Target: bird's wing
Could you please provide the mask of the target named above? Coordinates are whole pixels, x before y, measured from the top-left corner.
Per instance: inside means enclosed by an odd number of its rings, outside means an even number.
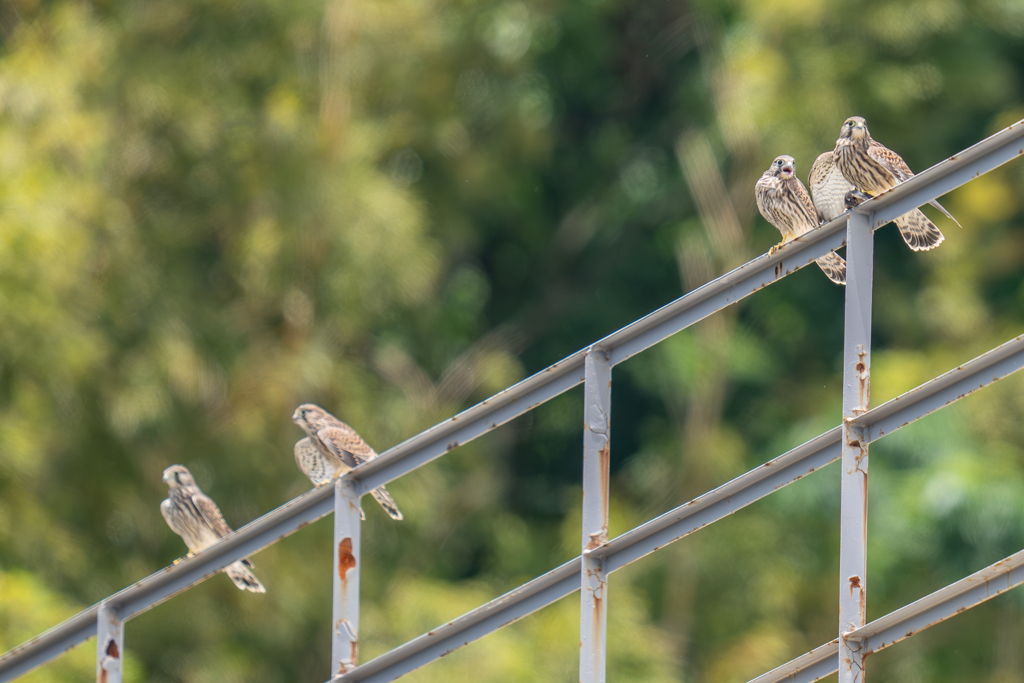
[[[770,208],[768,205],[769,200],[768,196],[769,192],[773,189],[773,185],[778,183],[778,180],[766,172],[759,179],[755,185],[755,200],[759,211],[764,218],[775,227],[778,228],[773,219]]]
[[[219,539],[231,533],[231,529],[226,522],[217,505],[207,496],[201,492],[192,495],[192,500],[206,522]]]
[[[808,176],[808,186],[812,188],[826,182],[827,178],[834,168],[833,156],[831,151],[826,151],[818,156],[813,163]]]
[[[161,513],[171,530],[180,536],[184,536],[182,530],[178,528],[175,522],[175,517],[171,511],[173,507],[173,504],[170,499],[165,499],[160,506]]]
[[[888,170],[901,182],[913,177],[913,173],[905,162],[898,154],[873,140],[868,149],[868,154],[879,163]]]
[[[317,432],[317,436],[321,441],[335,456],[340,458],[350,467],[354,467],[377,457],[377,454],[352,428],[324,427]]]
[[[845,196],[848,191],[854,189],[852,184],[845,178],[835,164],[832,152],[825,152],[816,159],[808,177],[808,189],[822,222],[827,222],[846,212]]]
[[[799,179],[794,176],[792,179],[791,187],[794,195],[799,203],[807,213],[807,217],[815,227],[821,222],[821,216],[815,207],[807,190]]]
[[[899,155],[878,143],[873,141],[873,143],[869,148],[869,154],[892,171],[897,178],[902,182],[914,176],[914,174]],[[938,209],[960,227],[962,228],[957,220],[936,200],[930,200],[929,204]]]
[[[306,470],[305,463],[315,462],[323,457],[319,450],[313,443],[311,439],[307,436],[296,442],[294,446],[294,453],[297,464],[304,474],[309,474]]]
[[[301,455],[319,453],[316,447],[308,436],[296,442],[294,446],[294,452],[297,458]]]

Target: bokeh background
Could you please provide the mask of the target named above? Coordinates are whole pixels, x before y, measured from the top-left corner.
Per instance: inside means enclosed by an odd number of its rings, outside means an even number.
[[[164,466],[185,463],[236,528],[310,488],[292,460],[294,406],[312,400],[337,413],[382,451],[767,250],[779,237],[754,209],[753,182],[778,153],[795,155],[802,179],[816,154],[832,147],[845,116],[864,115],[874,135],[920,171],[1024,116],[1024,5],[1015,0],[831,2],[808,0],[0,0],[0,649],[6,650],[185,554],[159,514]],[[810,266],[615,369],[612,430],[612,536],[675,506],[841,422],[842,291]],[[365,661],[571,558],[579,549],[582,389],[577,389],[390,485],[407,519],[396,524],[367,500],[360,654]],[[839,470],[833,465],[611,577],[609,680],[742,682],[836,636]],[[1013,377],[871,446],[868,618],[889,611],[1024,547],[1024,385]],[[876,405],[1024,331],[1024,164],[1016,161],[945,197],[963,230],[929,209],[948,239],[935,252],[912,254],[891,225],[877,232],[872,403]],[[322,682],[329,676],[331,523],[328,518],[254,556],[267,595],[243,594],[221,575],[129,622],[126,632],[128,679],[137,682]],[[871,681],[1023,681],[1024,596],[1016,591],[869,659]],[[571,597],[407,677],[406,681],[573,681],[578,667],[578,599]],[[95,648],[90,642],[23,679],[34,683],[92,680]]]

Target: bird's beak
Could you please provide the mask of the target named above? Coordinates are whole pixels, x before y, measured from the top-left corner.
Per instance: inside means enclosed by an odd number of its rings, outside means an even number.
[[[294,423],[298,423],[301,421],[302,417],[301,413],[299,409],[296,409],[293,414],[291,419]]]
[[[162,478],[166,483],[170,483],[173,478],[172,474],[165,470],[163,474]]]
[[[793,176],[795,172],[795,165],[788,163],[783,165],[781,169],[784,174],[788,176]]]

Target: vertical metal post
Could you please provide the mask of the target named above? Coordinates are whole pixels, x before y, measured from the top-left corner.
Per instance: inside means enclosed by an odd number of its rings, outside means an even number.
[[[843,413],[843,439],[841,485],[840,607],[839,612],[840,649],[838,666],[840,683],[864,683],[864,659],[861,641],[846,638],[843,634],[864,625],[866,620],[866,569],[868,469],[868,447],[858,427],[850,423],[850,419],[866,411],[869,405],[873,255],[873,235],[870,217],[851,212],[848,219],[847,251],[847,279],[845,311]]]
[[[333,604],[332,653],[332,677],[337,677],[355,668],[358,661],[359,579],[360,537],[362,514],[359,496],[355,493],[354,482],[342,477],[335,480]]]
[[[607,576],[603,560],[590,556],[590,551],[608,542],[608,525],[610,454],[609,447],[611,400],[611,366],[607,352],[592,346],[585,355],[583,496],[582,525],[582,558],[580,657],[580,683],[606,683]]]
[[[97,683],[121,683],[123,666],[123,629],[117,608],[105,602],[100,605],[97,618]]]

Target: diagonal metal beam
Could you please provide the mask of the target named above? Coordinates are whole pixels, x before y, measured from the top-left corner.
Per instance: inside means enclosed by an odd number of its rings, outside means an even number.
[[[581,581],[581,558],[577,557],[553,570],[477,608],[366,663],[337,679],[334,683],[348,683],[356,681],[391,681],[509,624],[579,590]]]
[[[865,655],[879,651],[1024,583],[1024,549],[965,578],[844,635],[850,639],[862,641]],[[749,682],[752,683],[812,683],[836,672],[838,668],[839,638],[809,652]]]
[[[610,573],[739,510],[841,457],[842,427],[837,427],[703,495],[660,516],[590,551],[589,556],[602,560],[606,572]],[[337,680],[345,682],[363,681],[373,683],[392,681],[409,672],[534,612],[580,589],[581,557],[568,563],[462,616],[359,667]],[[1002,378],[991,374],[992,359],[1005,354],[1005,344],[861,416],[866,425],[874,424],[876,418],[890,415],[894,403],[907,418],[897,429],[929,414],[934,400],[953,402],[973,392],[958,393],[962,382],[984,386]],[[831,664],[824,663],[825,652],[819,648],[791,665],[806,668],[815,678],[796,677],[797,681],[813,681],[836,671],[834,655]],[[1016,369],[1024,365],[1024,355],[1020,355]],[[838,644],[838,639],[825,647]]]
[[[218,572],[226,566],[275,542],[333,511],[333,486],[325,486],[308,492],[245,526],[206,549],[176,564],[165,568],[107,598],[103,602],[116,610],[123,622]],[[7,652],[0,660],[0,683],[9,681],[96,635],[97,618],[100,604],[96,604],[37,637]]]
[[[765,254],[687,294],[597,342],[592,346],[605,349],[615,365],[807,265],[815,259],[842,246],[844,241],[846,220],[844,216],[785,245],[771,255]],[[555,397],[584,382],[585,348],[509,388],[383,453],[377,458],[360,466],[352,475],[359,483],[360,492],[365,493],[387,483]]]
[[[785,664],[750,681],[749,683],[779,683],[783,681],[787,683],[813,683],[830,675],[836,673],[839,647],[839,639],[837,638]]]
[[[851,632],[849,637],[863,639],[865,643],[864,651],[868,654],[879,651],[979,604],[1010,590],[1024,582],[1024,549],[971,575]]]
[[[941,408],[979,389],[1020,369],[1024,364],[1024,335],[1021,335],[942,375],[912,390],[893,399],[873,410],[850,421],[861,428],[861,432],[868,443],[876,440],[909,422]]]

